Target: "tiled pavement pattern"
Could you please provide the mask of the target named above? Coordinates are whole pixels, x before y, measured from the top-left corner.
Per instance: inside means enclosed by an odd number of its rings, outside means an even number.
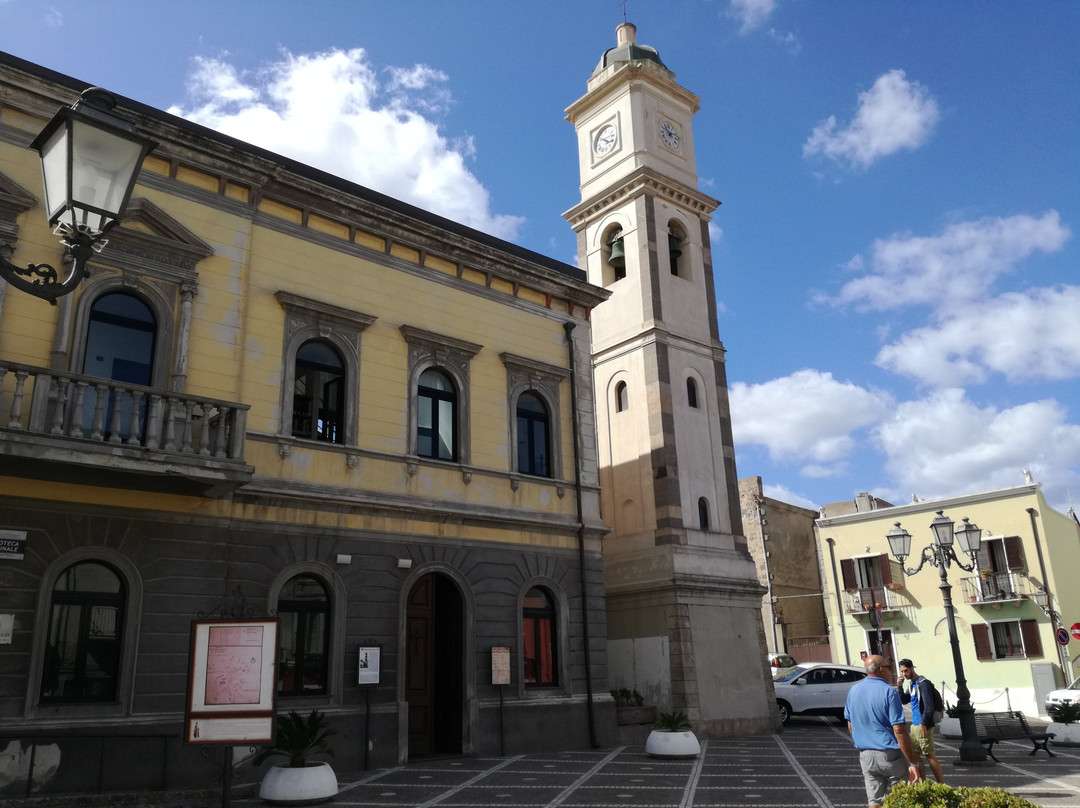
[[[703,754],[696,760],[666,761],[647,757],[641,747],[496,758],[454,758],[413,763],[399,768],[356,774],[339,774],[340,792],[329,806],[364,806],[368,808],[458,808],[481,806],[493,808],[598,808],[605,806],[636,808],[864,808],[865,798],[857,756],[842,724],[821,720],[791,723],[781,735],[703,741]],[[1080,808],[1080,748],[1055,748],[1055,758],[1026,756],[1030,745],[1000,744],[994,750],[1003,762],[992,768],[955,767],[957,741],[940,739],[938,744],[947,782],[954,785],[1002,787],[1047,808]],[[232,799],[233,808],[249,808],[263,804],[255,798]]]

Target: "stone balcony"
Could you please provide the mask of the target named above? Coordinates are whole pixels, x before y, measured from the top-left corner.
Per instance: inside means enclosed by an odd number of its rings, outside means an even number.
[[[992,572],[961,579],[960,583],[965,601],[977,608],[992,606],[999,608],[1004,605],[1021,603],[1034,594],[1035,589],[1031,585],[1026,576],[1016,572]]]
[[[0,474],[71,483],[92,482],[99,485],[221,497],[251,479],[254,470],[244,460],[247,405],[224,401],[0,360]]]

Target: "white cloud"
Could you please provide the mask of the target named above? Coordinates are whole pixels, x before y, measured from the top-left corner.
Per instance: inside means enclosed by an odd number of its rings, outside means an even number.
[[[782,502],[812,510],[818,510],[819,506],[807,498],[794,492],[782,485],[776,485],[766,484],[763,482],[762,488],[764,496]]]
[[[912,150],[924,144],[930,137],[939,118],[938,106],[925,86],[908,80],[903,70],[891,70],[878,78],[871,89],[859,95],[859,107],[851,124],[846,129],[838,130],[835,116],[831,116],[814,128],[803,149],[804,157],[822,155],[838,161],[846,161],[855,166],[868,167],[878,159],[902,149]]]
[[[989,218],[950,225],[939,236],[921,237],[904,234],[878,240],[873,245],[869,273],[846,283],[837,297],[832,299],[820,296],[815,299],[836,304],[855,304],[865,310],[886,310],[914,304],[926,304],[938,307],[962,305],[983,298],[995,280],[1036,251],[1058,252],[1070,236],[1070,230],[1062,224],[1058,212],[1052,210],[1037,218],[1026,214],[1004,218]],[[856,256],[847,266],[861,272],[866,263],[862,256]]]
[[[863,388],[848,382],[839,382],[829,373],[804,368],[788,376],[753,385],[737,381],[729,388],[735,443],[765,445],[774,461],[809,461],[814,465],[806,467],[810,476],[822,476],[822,464],[834,463],[848,456],[855,446],[853,432],[877,422],[886,415],[893,401],[888,394]]]
[[[987,491],[1023,483],[1022,469],[1030,469],[1035,479],[1047,485],[1048,497],[1059,497],[1066,486],[1077,482],[1076,468],[1080,465],[1080,426],[1066,423],[1065,409],[1055,400],[1031,402],[1000,411],[993,407],[981,408],[966,398],[963,390],[953,388],[936,392],[926,399],[902,403],[875,431],[875,438],[887,457],[886,470],[896,485],[894,498],[916,492],[923,499]]]
[[[775,0],[730,0],[729,14],[738,20],[741,24],[740,33],[744,35],[759,27],[766,21],[776,8]]]
[[[990,372],[1000,373],[1013,382],[1038,379],[1059,380],[1080,377],[1080,286],[1067,286],[1059,289],[1037,289],[1022,293],[1009,293],[977,305],[950,309],[935,325],[908,332],[879,352],[875,362],[885,369],[910,376],[936,387],[985,382]]]
[[[502,238],[513,239],[524,219],[491,213],[489,193],[466,166],[466,160],[474,151],[469,138],[452,141],[443,135],[433,117],[443,113],[452,101],[445,73],[423,65],[389,69],[390,81],[381,84],[363,48],[298,55],[283,53],[280,60],[255,73],[243,74],[225,60],[197,58],[189,80],[190,108],[174,107],[169,111],[226,134],[308,164]]]
[[[46,27],[53,28],[58,28],[63,26],[63,17],[61,12],[54,7],[50,7],[48,11],[45,13],[44,20]]]
[[[797,36],[792,32],[781,32],[774,28],[770,28],[767,33],[775,42],[783,46],[787,51],[793,55],[797,55],[801,50],[801,44]]]

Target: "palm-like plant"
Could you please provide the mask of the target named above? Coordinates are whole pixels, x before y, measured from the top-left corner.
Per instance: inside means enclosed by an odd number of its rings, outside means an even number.
[[[667,713],[662,713],[657,720],[655,725],[658,730],[669,732],[678,732],[691,730],[692,726],[685,712],[674,712]]]
[[[275,742],[256,755],[253,762],[257,765],[278,754],[288,758],[288,766],[294,768],[308,766],[308,758],[318,754],[333,756],[334,752],[329,747],[328,738],[335,733],[328,725],[324,714],[315,708],[306,718],[293,710],[284,716],[278,716]]]

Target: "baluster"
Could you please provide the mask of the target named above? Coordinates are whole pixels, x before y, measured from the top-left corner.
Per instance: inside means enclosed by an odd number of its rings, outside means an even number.
[[[227,423],[232,411],[230,407],[220,407],[219,412],[214,441],[214,457],[219,458],[226,458],[226,431]]]
[[[212,420],[210,411],[204,403],[202,410],[202,415],[200,429],[199,449],[198,453],[202,456],[210,456],[209,441],[212,424]]]
[[[92,420],[92,430],[90,436],[92,440],[99,441],[103,440],[105,413],[105,408],[108,401],[110,392],[109,387],[106,383],[95,384],[96,398]],[[116,407],[115,400],[112,406]],[[81,403],[78,407],[81,411]]]
[[[50,434],[63,436],[63,426],[65,406],[67,399],[67,390],[70,383],[57,377],[55,392],[55,406],[53,414],[53,422],[50,430]]]
[[[162,397],[152,393],[149,397],[149,410],[147,419],[146,432],[145,447],[149,449],[157,449],[160,443],[161,429],[161,409]]]
[[[74,382],[75,395],[73,403],[70,411],[71,415],[70,423],[68,429],[68,435],[71,437],[86,437],[83,422],[82,424],[85,396],[86,391],[89,386],[89,382],[82,380]]]
[[[114,404],[110,418],[108,442],[117,444],[121,442],[120,428],[122,404],[124,397],[129,392],[126,388],[116,387],[114,390]]]
[[[15,373],[16,381],[16,385],[13,395],[8,428],[15,429],[22,429],[21,421],[24,391],[24,383],[29,374],[28,371],[17,370]],[[0,377],[0,383],[6,373],[6,369],[0,368],[4,372]]]
[[[141,403],[145,394],[139,390],[132,390],[132,410],[128,430],[128,435],[124,443],[127,445],[136,445],[140,443],[141,429],[140,419],[141,415]]]
[[[193,411],[195,404],[195,400],[187,399],[184,404],[184,410],[185,408],[181,451],[186,454],[192,453],[192,425]]]
[[[172,452],[176,450],[176,445],[174,433],[175,414],[178,403],[177,399],[170,397],[165,400],[164,425],[163,432],[164,442],[163,446],[164,450]]]

